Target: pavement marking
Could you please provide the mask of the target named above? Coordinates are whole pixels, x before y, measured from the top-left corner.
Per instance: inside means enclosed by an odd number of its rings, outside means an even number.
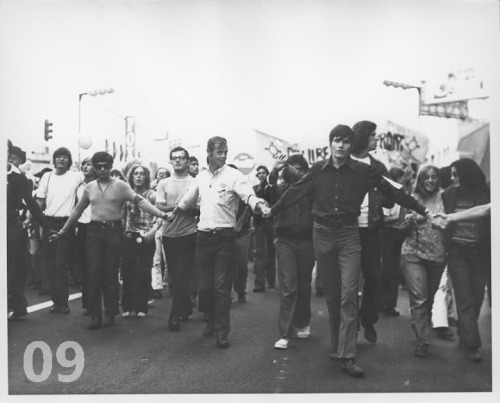
[[[51,307],[54,303],[52,301],[49,301],[31,306],[27,308],[28,313],[30,313]],[[73,300],[81,297],[83,293],[79,292],[74,294],[69,295],[68,301],[69,300]]]

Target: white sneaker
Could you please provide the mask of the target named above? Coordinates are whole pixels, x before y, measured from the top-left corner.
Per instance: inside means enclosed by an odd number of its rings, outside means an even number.
[[[297,329],[297,337],[303,339],[308,338],[311,336],[310,327],[309,325],[303,328]]]
[[[132,312],[128,311],[124,312],[123,311],[122,317],[125,318],[129,318],[132,314]]]
[[[277,349],[283,349],[281,350],[287,349],[289,344],[290,340],[286,338],[282,338],[275,343],[274,348]]]
[[[152,305],[155,301],[155,300],[156,299],[152,298],[148,300],[148,305]]]
[[[146,313],[142,312],[138,312],[137,315],[139,317],[146,317],[147,315]]]

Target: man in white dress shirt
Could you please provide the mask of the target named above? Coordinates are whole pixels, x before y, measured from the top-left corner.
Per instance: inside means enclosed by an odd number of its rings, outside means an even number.
[[[203,332],[203,336],[209,337],[216,333],[216,345],[220,348],[229,348],[229,342],[227,338],[230,328],[231,288],[235,273],[235,229],[237,212],[240,199],[251,206],[254,211],[258,213],[265,205],[265,201],[256,197],[252,187],[244,175],[239,171],[225,165],[228,149],[226,138],[218,137],[212,137],[207,142],[208,170],[203,171],[197,176],[195,185],[189,189],[173,211],[169,215],[169,220],[173,220],[180,210],[184,211],[195,205],[199,198],[200,208],[200,218],[197,229],[196,258],[196,265],[199,276],[200,301],[199,308],[207,314],[208,322]]]

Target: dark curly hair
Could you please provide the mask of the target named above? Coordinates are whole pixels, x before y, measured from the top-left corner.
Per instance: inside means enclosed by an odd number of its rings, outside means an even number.
[[[477,163],[473,160],[469,158],[462,158],[455,161],[450,165],[457,170],[459,178],[459,184],[458,188],[461,193],[466,193],[483,192],[489,195],[490,194],[490,190],[487,184],[485,175]]]

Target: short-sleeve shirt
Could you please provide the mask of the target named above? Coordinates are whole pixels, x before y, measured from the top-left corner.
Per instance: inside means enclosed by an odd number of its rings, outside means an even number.
[[[164,203],[167,205],[177,205],[186,192],[195,184],[196,180],[190,176],[180,178],[172,176],[161,180],[158,185],[156,192],[156,203]],[[179,237],[189,235],[195,233],[197,221],[195,217],[190,213],[186,211],[180,210],[179,214],[177,214],[172,222],[164,221],[162,228],[162,236],[167,237]]]
[[[150,231],[156,221],[156,217],[140,209],[138,205],[127,201],[125,207],[127,211],[126,222],[126,229],[130,231],[139,232],[145,232]],[[147,191],[139,195],[149,202],[154,205],[156,201],[156,196],[155,192],[151,190],[147,190]]]
[[[45,173],[42,177],[38,188],[36,192],[36,198],[45,199],[45,208],[44,215],[52,217],[68,217],[76,204],[77,190],[83,180],[82,172],[68,171],[61,175],[56,175],[54,171]]]

